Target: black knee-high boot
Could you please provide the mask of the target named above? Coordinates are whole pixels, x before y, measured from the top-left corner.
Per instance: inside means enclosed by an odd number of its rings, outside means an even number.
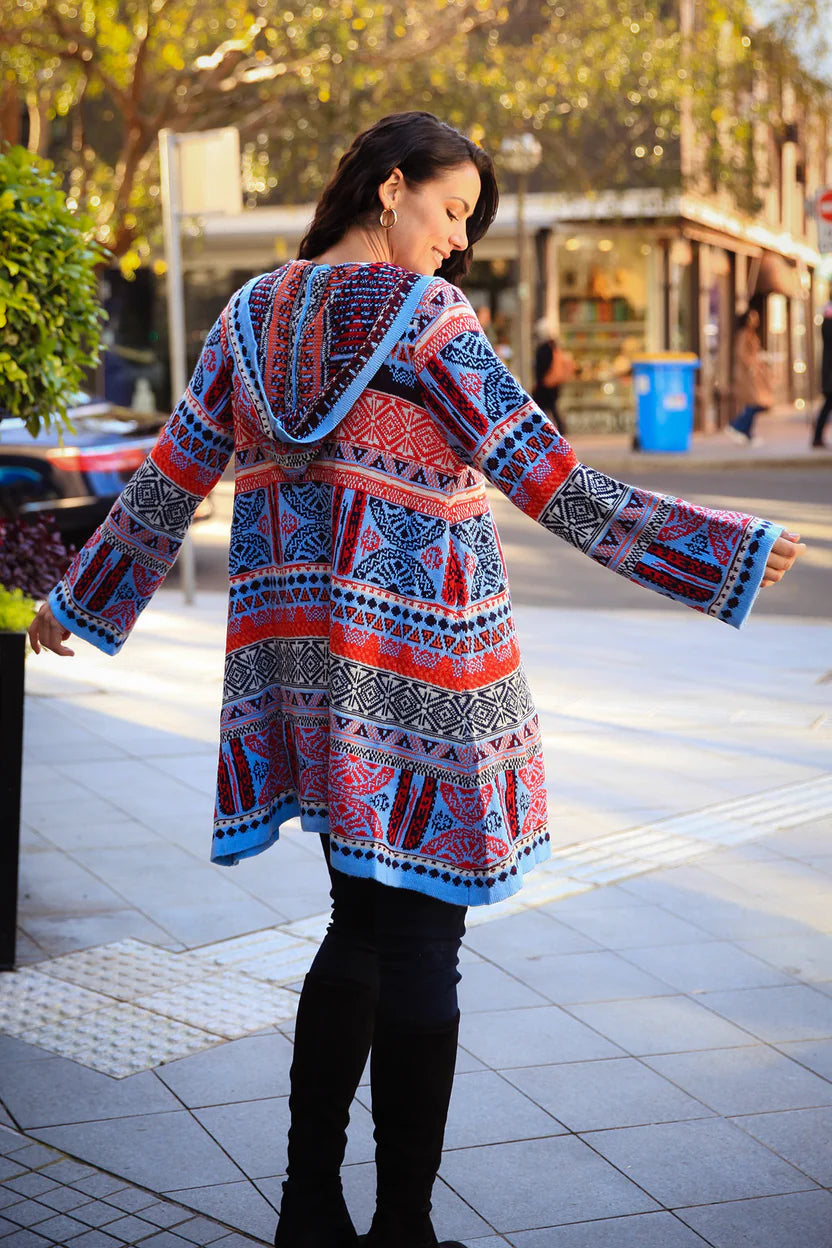
[[[358,1239],[343,1198],[340,1176],[347,1138],[350,1107],[370,1050],[375,1020],[376,993],[366,986],[320,978],[310,973],[305,979],[297,1017],[294,1054],[290,1074],[290,1116],[287,1172],[274,1248],[347,1248]]]
[[[377,1179],[377,1206],[370,1231],[358,1241],[365,1248],[465,1248],[455,1240],[439,1245],[430,1219],[432,1189],[440,1164],[444,1132],[453,1082],[459,1026],[459,1015],[450,1024],[428,1030],[377,1023],[371,1057],[372,1109],[375,1128]]]

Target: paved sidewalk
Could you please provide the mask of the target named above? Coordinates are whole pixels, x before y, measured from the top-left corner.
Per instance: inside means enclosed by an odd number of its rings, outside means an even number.
[[[689,451],[679,454],[633,453],[631,435],[576,435],[571,441],[578,455],[583,461],[607,472],[618,473],[626,477],[650,469],[674,468],[696,472],[706,468],[771,467],[822,467],[828,471],[832,466],[832,428],[826,432],[826,449],[812,449],[810,442],[820,401],[810,403],[801,411],[791,404],[779,406],[758,416],[755,427],[759,442],[755,445],[736,444],[724,431],[694,434]]]
[[[472,912],[464,950],[462,1052],[435,1204],[438,1231],[476,1248],[741,1248],[832,1246],[832,628],[821,623],[759,617],[740,635],[691,613],[520,610],[517,621],[544,731],[552,809],[553,858],[512,902]],[[326,917],[325,873],[316,839],[291,830],[270,852],[228,871],[207,864],[224,623],[223,596],[203,595],[191,611],[168,589],[142,618],[121,657],[108,660],[81,643],[74,661],[29,661],[19,973],[0,978],[0,1120],[27,1138],[1,1136],[0,1151],[35,1172],[34,1180],[1,1168],[0,1246],[133,1244],[183,1248],[193,1225],[220,1243],[271,1242],[284,1162],[292,1020],[299,984]],[[48,1232],[50,1200],[74,1201],[51,1153],[24,1153],[28,1139],[108,1175],[128,1199],[184,1219],[164,1232],[120,1220],[112,1194],[92,1192],[117,1214],[98,1230]],[[344,1183],[360,1230],[370,1221],[373,1176],[369,1086],[363,1082],[353,1116]]]

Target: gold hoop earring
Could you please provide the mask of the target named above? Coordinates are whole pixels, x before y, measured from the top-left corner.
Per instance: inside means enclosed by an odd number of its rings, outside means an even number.
[[[391,207],[385,207],[382,211],[379,217],[379,222],[382,228],[390,231],[397,222],[397,214],[395,209]]]

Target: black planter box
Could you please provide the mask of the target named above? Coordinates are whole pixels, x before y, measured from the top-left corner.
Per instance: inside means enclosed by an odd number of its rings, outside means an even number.
[[[15,960],[19,861],[21,782],[23,735],[25,633],[0,631],[0,970],[13,970]]]

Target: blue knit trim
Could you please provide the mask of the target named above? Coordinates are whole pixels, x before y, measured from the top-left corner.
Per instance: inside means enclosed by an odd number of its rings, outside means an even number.
[[[738,629],[744,626],[760,591],[768,557],[775,542],[784,531],[782,526],[754,517],[747,529],[751,539],[742,560],[742,567],[735,581],[731,596],[719,613],[719,619]]]
[[[65,581],[61,581],[51,591],[47,600],[52,613],[59,622],[73,634],[87,641],[106,654],[113,655],[118,653],[126,640],[126,634],[121,635],[104,626],[97,617],[90,616],[79,607],[69,592]],[[89,621],[93,619],[97,620],[94,624]]]

